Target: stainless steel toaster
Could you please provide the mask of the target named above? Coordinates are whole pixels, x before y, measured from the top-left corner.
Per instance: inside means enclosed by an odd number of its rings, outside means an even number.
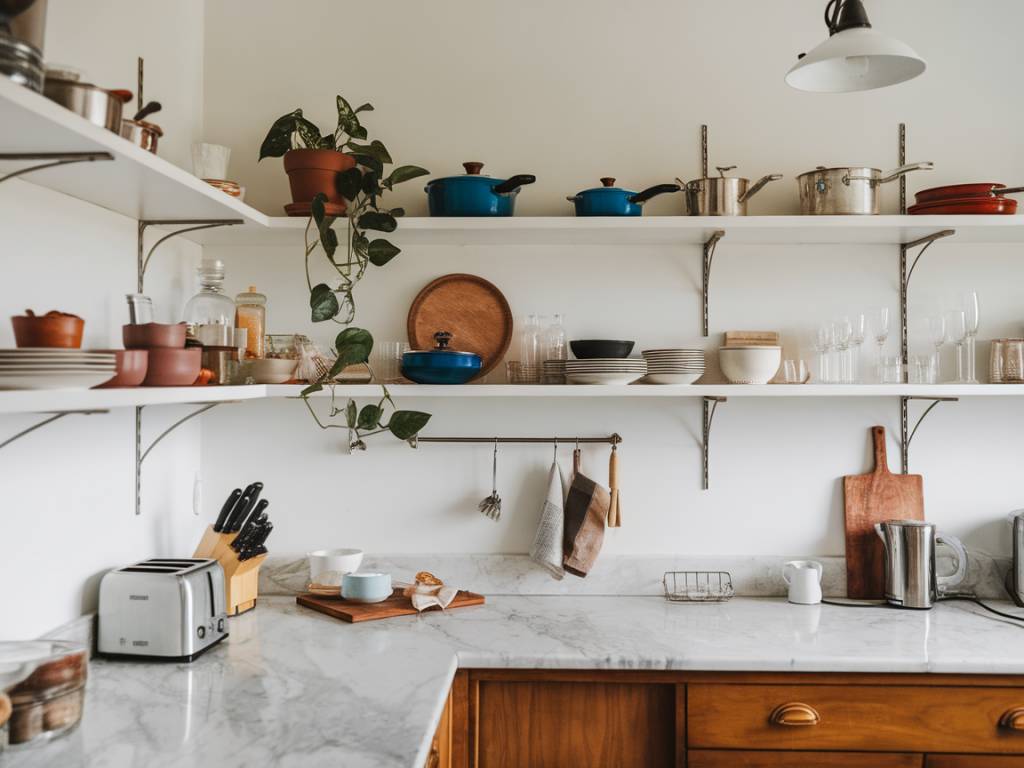
[[[145,657],[190,662],[203,652],[228,636],[224,574],[217,559],[151,559],[113,570],[103,576],[99,590],[98,653],[108,656]]]
[[[1012,545],[1012,562],[1006,577],[1006,589],[1016,605],[1024,607],[1024,510],[1016,510],[1008,515],[1007,521],[1009,525]]]

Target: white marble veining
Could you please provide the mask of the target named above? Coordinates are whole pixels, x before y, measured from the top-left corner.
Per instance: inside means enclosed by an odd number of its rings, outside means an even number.
[[[244,765],[279,766],[409,767],[422,765],[456,667],[661,670],[907,672],[1024,674],[1023,627],[987,615],[968,603],[946,603],[924,612],[878,607],[793,606],[779,599],[735,599],[724,604],[673,604],[657,597],[490,596],[485,606],[355,625],[346,624],[301,608],[289,597],[262,598],[256,611],[231,620],[230,638],[192,664],[93,661],[83,722],[74,733],[43,748],[9,753],[9,766],[190,768],[201,762],[227,768]],[[1024,612],[999,602],[1003,610]]]

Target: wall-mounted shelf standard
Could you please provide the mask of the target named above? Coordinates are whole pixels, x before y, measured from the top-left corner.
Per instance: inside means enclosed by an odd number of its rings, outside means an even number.
[[[0,442],[0,449],[6,447],[29,434],[58,420],[70,415],[91,415],[107,413],[107,410],[73,410],[71,411],[63,411],[55,413],[44,419]]]

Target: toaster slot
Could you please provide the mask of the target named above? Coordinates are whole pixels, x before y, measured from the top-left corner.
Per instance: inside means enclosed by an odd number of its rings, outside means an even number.
[[[148,573],[176,573],[181,569],[177,567],[143,566],[131,566],[120,569],[121,572]]]
[[[216,617],[215,598],[214,585],[211,570],[207,570],[206,574],[208,586],[208,599],[209,611],[211,618]]]

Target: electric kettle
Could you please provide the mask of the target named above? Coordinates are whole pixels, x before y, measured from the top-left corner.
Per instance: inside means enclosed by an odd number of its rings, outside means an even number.
[[[1006,588],[1016,605],[1024,607],[1024,510],[1016,510],[1008,515],[1012,545],[1012,565],[1006,576]]]
[[[938,597],[961,583],[967,574],[968,556],[960,540],[951,536],[937,536],[935,524],[913,520],[891,520],[875,524],[875,529],[883,543],[885,578],[885,598],[890,604],[905,608],[930,609]],[[936,570],[936,546],[943,543],[954,550],[957,562],[956,572],[948,576],[938,576]]]

